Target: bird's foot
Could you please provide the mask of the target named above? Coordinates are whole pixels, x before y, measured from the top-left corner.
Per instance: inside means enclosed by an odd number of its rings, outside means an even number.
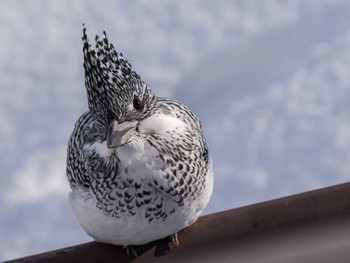
[[[170,237],[169,235],[170,239],[170,250],[171,250],[179,246],[180,243],[179,242],[177,233],[172,234]]]
[[[135,258],[138,257],[138,254],[134,246],[130,245],[126,246],[123,246],[122,248],[128,256],[134,256]]]
[[[159,242],[160,241],[156,242],[155,256],[162,256],[170,252],[174,249],[179,246],[179,242],[177,233],[170,235],[165,238]]]

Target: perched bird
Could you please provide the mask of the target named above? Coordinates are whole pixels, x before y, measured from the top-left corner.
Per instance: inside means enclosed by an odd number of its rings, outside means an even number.
[[[109,42],[105,31],[101,40],[97,35],[95,50],[89,43],[85,25],[83,25],[83,47],[85,78],[89,110],[78,119],[69,141],[67,156],[67,176],[71,189],[69,199],[73,213],[82,228],[98,242],[127,246],[138,245],[169,236],[173,236],[176,244],[176,233],[194,222],[207,205],[213,189],[213,173],[208,158],[208,150],[200,121],[186,106],[172,99],[157,97],[123,57]]]

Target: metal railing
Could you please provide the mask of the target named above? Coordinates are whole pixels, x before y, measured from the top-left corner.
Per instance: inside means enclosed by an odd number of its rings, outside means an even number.
[[[127,255],[121,247],[91,242],[27,257],[14,260],[7,262],[69,262],[191,262],[284,262],[350,262],[350,182],[339,185],[333,186],[234,209],[200,217],[198,221],[178,234],[179,246],[169,252],[168,240],[159,240],[146,245],[134,247],[140,255],[136,258]]]

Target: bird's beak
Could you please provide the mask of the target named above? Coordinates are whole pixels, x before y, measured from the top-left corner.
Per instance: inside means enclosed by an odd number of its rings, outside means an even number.
[[[109,127],[107,138],[107,147],[110,148],[116,148],[123,145],[127,143],[130,138],[133,134],[137,125],[137,122],[127,121],[120,123],[116,121],[112,121],[112,122]]]

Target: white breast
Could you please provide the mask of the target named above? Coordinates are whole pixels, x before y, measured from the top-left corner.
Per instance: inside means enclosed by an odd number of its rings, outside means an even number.
[[[206,186],[204,191],[200,194],[196,200],[190,203],[185,201],[183,206],[179,207],[169,199],[168,207],[164,209],[169,211],[175,208],[175,212],[169,215],[164,219],[160,218],[150,221],[144,216],[146,208],[141,206],[136,215],[126,214],[119,218],[113,217],[104,213],[102,209],[96,208],[97,200],[93,193],[81,188],[74,188],[70,194],[69,199],[73,213],[77,220],[85,231],[97,241],[107,243],[118,245],[135,245],[144,244],[154,240],[160,239],[175,233],[193,223],[206,206],[209,200],[213,187],[213,182],[212,169],[206,177]],[[159,173],[164,165],[159,158],[155,149],[149,145],[141,138],[135,138],[132,142],[116,149],[109,149],[105,141],[101,143],[97,142],[84,147],[84,151],[94,151],[102,157],[107,159],[115,150],[122,166],[120,167],[121,177],[129,176],[123,173],[124,168],[128,168],[128,172],[135,180],[142,177],[144,182],[148,177],[151,182],[154,177],[160,176]],[[169,136],[167,132],[176,129],[180,131],[187,127],[181,120],[169,115],[161,114],[155,114],[141,122],[139,129],[141,133],[145,133],[152,132],[152,128],[164,137]]]

